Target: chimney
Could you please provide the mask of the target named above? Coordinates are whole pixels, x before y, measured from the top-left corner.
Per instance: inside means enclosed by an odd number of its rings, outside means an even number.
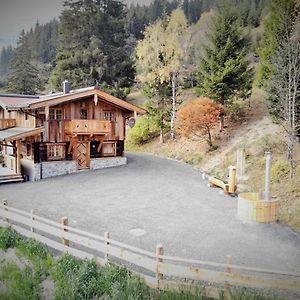
[[[71,88],[70,84],[68,80],[65,80],[63,83],[63,93],[65,94],[70,93]]]

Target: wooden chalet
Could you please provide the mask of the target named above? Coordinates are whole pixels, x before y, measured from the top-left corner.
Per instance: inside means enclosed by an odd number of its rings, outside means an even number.
[[[84,169],[96,169],[121,165],[127,162],[124,156],[124,143],[126,132],[126,123],[129,118],[134,118],[139,114],[144,114],[145,110],[104,92],[95,87],[87,88],[71,91],[68,81],[64,81],[64,93],[51,94],[46,96],[29,96],[4,94],[0,95],[0,144],[2,171],[0,170],[0,179],[5,170],[13,170],[14,174],[20,174],[32,181],[54,176],[71,173]]]

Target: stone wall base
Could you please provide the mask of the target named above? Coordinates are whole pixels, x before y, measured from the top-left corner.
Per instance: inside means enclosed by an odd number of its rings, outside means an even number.
[[[77,165],[76,161],[55,161],[51,162],[44,162],[35,164],[31,170],[30,179],[28,180],[35,181],[42,179],[59,176],[61,175],[65,175],[78,172]],[[90,160],[90,170],[94,170],[112,167],[122,166],[127,164],[127,157],[108,157],[106,158],[98,158]]]

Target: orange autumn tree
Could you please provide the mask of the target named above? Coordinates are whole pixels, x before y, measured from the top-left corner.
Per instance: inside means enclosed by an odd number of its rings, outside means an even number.
[[[208,139],[207,140],[208,144],[212,147],[211,127],[212,128],[218,120],[220,115],[224,111],[222,105],[216,103],[208,98],[198,98],[193,100],[186,105],[178,111],[179,130],[183,135],[188,136],[192,134],[196,135],[201,134],[207,134]]]

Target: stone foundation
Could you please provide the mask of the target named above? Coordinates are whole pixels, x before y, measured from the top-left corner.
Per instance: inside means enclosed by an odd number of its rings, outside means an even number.
[[[52,177],[69,174],[77,172],[77,166],[76,161],[55,161],[51,162],[44,162],[37,164],[35,164],[35,180],[38,180],[47,178]],[[42,177],[41,175],[42,172]]]
[[[42,173],[42,179],[59,176],[61,175],[65,175],[78,172],[77,165],[76,161],[54,161],[52,162],[44,162],[35,164],[32,167],[30,176],[29,180],[36,181],[41,179],[41,171]],[[93,170],[121,166],[127,164],[127,157],[108,157],[106,158],[98,158],[90,160],[90,169]]]
[[[111,157],[103,158],[91,159],[90,164],[90,169],[96,170],[105,168],[114,167],[125,165],[127,164],[127,158],[125,157],[121,157]]]

